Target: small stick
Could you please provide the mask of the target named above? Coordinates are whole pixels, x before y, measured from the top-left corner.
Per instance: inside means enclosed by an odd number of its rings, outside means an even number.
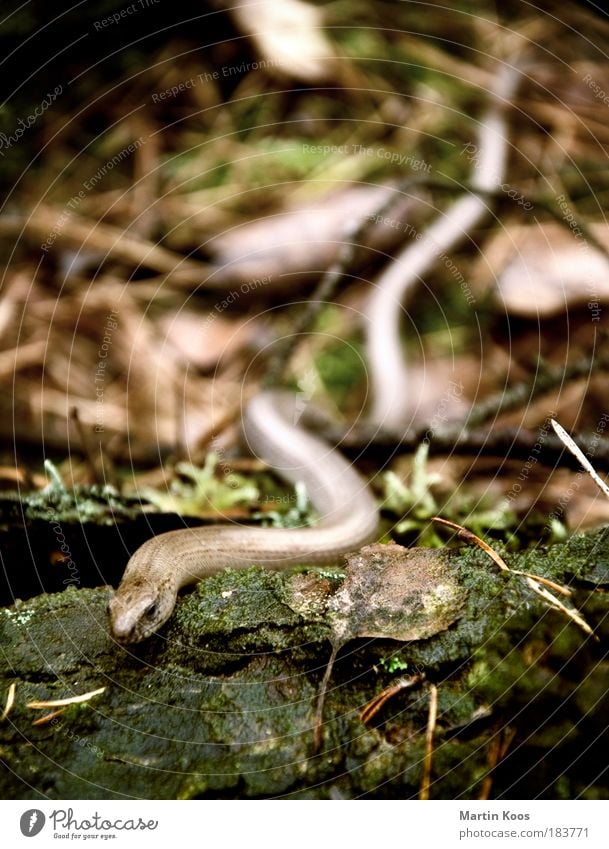
[[[322,681],[319,692],[315,716],[314,727],[314,754],[319,753],[322,743],[323,714],[329,682],[340,646],[337,644],[333,644],[331,653]]]
[[[429,800],[430,796],[430,789],[432,773],[434,738],[437,720],[438,698],[438,687],[434,684],[430,684],[429,691],[430,697],[429,701],[428,720],[425,738],[425,750],[420,788],[418,796],[419,800]]]
[[[89,436],[84,427],[80,418],[78,407],[75,406],[70,409],[70,418],[74,423],[80,440],[81,446],[91,478],[94,483],[101,483],[98,469],[93,457],[92,447],[89,440]]]
[[[105,451],[100,439],[99,447],[100,455],[100,463],[105,484],[107,482],[112,486],[120,493],[122,493],[123,489],[122,483],[118,475],[112,455],[107,445],[105,447]]]
[[[87,702],[94,697],[102,693],[106,690],[105,686],[96,690],[77,696],[54,700],[35,700],[26,704],[27,708],[36,710],[41,709],[52,708]]]
[[[528,380],[517,384],[504,392],[493,395],[473,407],[468,414],[465,423],[470,428],[475,428],[507,411],[517,408],[524,403],[529,403],[534,399],[545,393],[570,381],[583,377],[589,377],[599,371],[609,370],[609,357],[605,356],[596,359],[592,356],[582,358],[564,367],[547,368],[535,375],[533,384]]]
[[[425,680],[425,674],[417,674],[407,678],[402,678],[390,686],[386,688],[367,703],[360,712],[360,719],[364,724],[368,724],[381,709],[385,705],[387,701],[400,692],[411,689],[418,685]]]
[[[487,800],[489,799],[493,781],[493,772],[499,764],[504,758],[516,734],[516,729],[507,728],[498,730],[493,736],[489,744],[487,758],[489,769],[482,782],[478,800]]]
[[[544,435],[541,449],[535,446],[541,440],[538,432],[508,428],[500,428],[490,432],[481,430],[468,431],[452,425],[433,434],[429,443],[430,456],[449,454],[457,456],[494,457],[511,460],[528,460],[532,453],[540,465],[554,468],[560,459],[563,468],[579,471],[580,463],[576,457],[565,453],[563,442],[552,433]],[[344,431],[334,425],[317,428],[331,442],[341,445],[341,450],[348,454],[386,461],[393,459],[401,453],[415,452],[428,430],[427,426],[400,438],[393,433],[369,429],[361,426]],[[582,451],[594,454],[597,468],[609,470],[609,440],[586,434],[575,437]]]
[[[13,682],[9,687],[7,698],[4,709],[0,717],[0,722],[5,721],[13,707],[15,699],[16,683],[17,682]]]
[[[43,725],[47,724],[55,718],[65,712],[65,707],[63,707],[46,714],[33,721],[31,725],[35,726]]]
[[[568,607],[553,595],[546,587],[551,588],[566,596],[570,596],[571,592],[568,588],[558,585],[548,579],[519,570],[510,569],[500,555],[483,540],[471,531],[451,521],[436,516],[431,520],[457,531],[458,536],[467,542],[474,544],[487,553],[499,569],[524,578],[528,587],[550,605],[564,614],[580,627],[587,635],[592,636],[595,641],[599,640],[583,617],[577,610]]]
[[[60,242],[104,254],[106,259],[112,258],[137,267],[144,266],[167,276],[166,284],[194,288],[206,283],[208,288],[213,285],[215,267],[172,251],[149,240],[143,239],[125,229],[79,216],[71,216],[68,225],[57,235]],[[0,223],[0,235],[19,235],[23,233],[46,239],[56,225],[62,210],[52,205],[38,205],[35,211],[26,215],[6,215]]]
[[[454,530],[458,537],[471,544],[474,544],[484,551],[493,561],[501,571],[509,572],[511,571],[501,556],[487,543],[471,531],[456,523],[440,517],[433,517],[432,521]]]
[[[558,422],[552,419],[551,422],[553,429],[564,444],[577,459],[584,469],[592,478],[604,494],[609,498],[609,488],[605,482],[601,479],[591,464],[574,441]]]
[[[241,410],[241,400],[239,403],[230,405],[214,419],[206,430],[201,434],[197,440],[194,450],[196,456],[206,451],[217,435],[221,433],[240,418]]]
[[[73,407],[70,412],[70,417],[76,427],[80,440],[84,456],[93,482],[104,484],[108,483],[115,487],[120,493],[121,487],[115,467],[109,452],[104,452],[101,441],[99,442],[100,462],[99,467],[94,458],[94,452],[89,433],[85,428],[80,418],[78,407]]]
[[[182,400],[186,395],[180,391],[176,382],[173,387],[174,393],[174,450],[175,462],[179,462],[179,460],[185,457],[185,417],[184,404]],[[188,365],[184,371],[183,380],[183,388],[185,388],[188,370]]]

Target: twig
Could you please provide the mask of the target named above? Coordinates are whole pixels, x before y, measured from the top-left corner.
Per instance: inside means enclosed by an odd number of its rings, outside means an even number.
[[[67,706],[68,705],[87,702],[94,697],[103,693],[106,689],[105,686],[81,695],[55,700],[35,700],[26,704],[27,708],[36,710],[43,709]]]
[[[17,373],[21,370],[33,365],[36,366],[43,360],[47,351],[47,340],[39,340],[23,344],[11,349],[0,352],[0,378],[4,380]]]
[[[108,445],[103,446],[100,438],[99,446],[102,475],[104,483],[108,483],[114,487],[121,495],[123,491],[123,486],[117,472],[113,457]]]
[[[183,380],[183,385],[178,387],[177,381],[173,384],[174,416],[174,450],[175,464],[186,456],[185,439],[185,412],[184,408],[185,388],[188,372],[188,365],[184,371]]]
[[[16,682],[13,682],[9,687],[7,698],[4,709],[0,717],[0,722],[4,722],[12,709],[15,700]]]
[[[547,434],[541,439],[538,432],[505,428],[492,431],[459,429],[455,426],[434,433],[429,442],[429,454],[434,456],[445,454],[461,456],[492,457],[513,460],[527,460],[533,455],[539,464],[548,467],[555,467],[560,459],[561,467],[577,471],[581,467],[577,458],[565,452],[563,443],[553,434]],[[428,431],[426,426],[398,439],[394,433],[361,427],[344,430],[337,427],[325,425],[317,429],[327,440],[340,445],[343,452],[355,456],[363,456],[382,462],[393,459],[401,454],[416,451]],[[577,443],[583,452],[594,455],[597,467],[609,471],[609,439],[599,439],[597,434],[576,436]]]
[[[569,618],[588,635],[599,641],[597,637],[582,615],[575,608],[568,607],[548,590],[552,589],[566,596],[571,596],[571,590],[550,580],[524,571],[511,569],[496,551],[477,535],[460,525],[440,517],[435,517],[431,520],[455,531],[460,538],[469,543],[475,544],[490,557],[500,570],[522,577],[529,588],[555,609],[561,612]]]
[[[588,460],[574,441],[558,422],[552,419],[551,422],[553,428],[560,439],[569,450],[573,454],[584,469],[591,477],[604,494],[609,498],[609,487],[599,476],[592,465]]]
[[[596,373],[600,370],[609,370],[609,356],[604,356],[597,359],[593,357],[585,357],[564,367],[546,368],[535,375],[534,382],[526,381],[519,383],[505,391],[491,396],[473,407],[468,414],[466,421],[468,427],[475,428],[505,412],[521,406],[524,402],[528,403],[543,394],[570,381]]]
[[[421,673],[412,676],[408,678],[400,678],[398,681],[386,688],[367,703],[360,712],[360,718],[363,723],[367,724],[374,718],[389,699],[401,692],[412,689],[422,683],[425,679],[425,675]]]
[[[113,225],[88,220],[81,217],[71,216],[68,224],[57,233],[57,239],[86,250],[103,253],[106,259],[111,257],[138,267],[143,266],[168,276],[167,283],[175,285],[201,285],[206,279],[206,274],[211,279],[207,282],[213,284],[213,274],[209,274],[211,266],[183,256]],[[39,205],[29,216],[10,215],[5,217],[0,224],[0,234],[14,236],[27,232],[45,240],[56,230],[57,222],[66,210],[47,205]]]
[[[346,451],[365,452],[368,456],[393,458],[398,451],[414,451],[424,437],[428,437],[430,454],[452,453],[466,455],[497,456],[512,459],[528,459],[534,448],[537,461],[547,466],[555,466],[559,459],[564,467],[578,470],[580,461],[565,454],[563,444],[557,436],[545,435],[541,441],[538,433],[522,429],[504,428],[490,432],[476,430],[483,424],[567,382],[609,370],[609,356],[584,357],[564,368],[548,368],[537,375],[534,382],[522,381],[504,392],[493,395],[472,407],[464,420],[433,429],[431,437],[427,425],[405,434],[371,425],[343,430],[330,426],[319,428],[325,436]],[[582,451],[595,456],[595,461],[600,468],[609,469],[609,440],[599,440],[598,434],[584,435],[575,437]],[[542,449],[535,448],[542,440]]]
[[[322,743],[323,715],[328,686],[340,645],[336,644],[332,644],[332,649],[321,684],[318,697],[314,723],[314,737],[313,750],[315,754],[319,753]]]
[[[487,800],[489,799],[493,781],[493,772],[504,758],[516,734],[516,730],[508,727],[497,730],[493,736],[489,744],[487,756],[488,770],[482,782],[478,800]]]
[[[194,450],[194,455],[198,457],[202,453],[206,451],[217,435],[221,433],[232,424],[240,419],[242,404],[241,400],[239,403],[230,405],[213,420],[210,425],[198,438]]]
[[[100,455],[100,464],[97,463],[94,457],[94,450],[91,441],[90,432],[84,425],[80,417],[78,407],[71,407],[70,414],[70,419],[74,422],[80,441],[82,450],[92,481],[104,485],[108,483],[115,487],[120,493],[121,485],[116,470],[115,466],[108,451],[105,452],[100,439],[98,444]]]
[[[38,726],[47,724],[58,716],[65,712],[65,707],[63,707],[46,714],[33,721],[32,724],[34,726]]]
[[[438,698],[438,687],[434,684],[430,684],[429,691],[429,700],[428,719],[425,738],[425,749],[419,796],[419,800],[429,800],[432,772],[433,756],[434,738],[437,720]]]
[[[93,456],[92,446],[90,445],[89,435],[85,430],[79,415],[78,407],[75,406],[70,409],[70,419],[74,424],[78,434],[82,451],[93,483],[101,483],[98,469]]]
[[[459,538],[466,542],[477,546],[489,556],[501,571],[507,572],[511,571],[501,556],[487,543],[471,531],[464,527],[452,521],[439,517],[433,517],[432,521],[454,530]]]

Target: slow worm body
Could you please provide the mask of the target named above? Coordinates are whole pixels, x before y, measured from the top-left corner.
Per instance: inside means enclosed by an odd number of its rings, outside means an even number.
[[[418,234],[417,240],[407,245],[377,280],[368,302],[366,338],[367,360],[370,366],[373,406],[370,417],[372,422],[389,430],[402,430],[418,404],[411,391],[408,367],[404,357],[401,334],[402,303],[414,286],[421,281],[437,261],[458,244],[489,212],[488,193],[496,190],[503,184],[508,147],[505,108],[510,102],[521,75],[520,69],[507,63],[498,71],[490,105],[480,124],[471,177],[472,193],[463,195],[436,218],[423,234]]]
[[[230,525],[212,526],[169,532],[153,538],[140,547],[130,559],[121,583],[109,606],[111,630],[116,639],[124,643],[136,643],[148,637],[166,621],[172,612],[179,589],[225,568],[246,568],[254,564],[280,570],[299,563],[328,564],[339,562],[344,554],[354,551],[375,538],[378,524],[378,513],[375,501],[364,480],[344,457],[322,440],[311,435],[300,424],[298,403],[290,392],[264,391],[249,402],[243,418],[243,431],[250,450],[289,482],[304,482],[309,497],[320,518],[316,526],[290,529],[264,528]]]
[[[255,564],[278,570],[300,563],[332,564],[376,537],[379,513],[364,480],[338,452],[306,431],[299,422],[298,405],[292,394],[267,390],[254,398],[245,409],[243,431],[251,451],[290,482],[302,481],[321,520],[313,527],[286,529],[233,526],[214,526],[170,532],[149,540],[131,557],[120,585],[108,608],[113,636],[122,643],[137,643],[156,631],[171,615],[179,589],[224,568],[243,568]],[[510,97],[520,73],[509,66],[500,73],[491,108],[482,122],[471,195],[461,198],[429,228],[426,238],[407,247],[381,278],[369,304],[368,347],[375,401],[372,419],[389,427],[402,427],[410,398],[407,369],[403,361],[399,331],[400,304],[405,294],[442,253],[450,249],[487,212],[486,193],[502,183],[506,145],[502,106]]]

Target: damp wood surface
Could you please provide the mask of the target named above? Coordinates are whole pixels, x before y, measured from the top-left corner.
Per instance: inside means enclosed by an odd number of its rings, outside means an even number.
[[[450,614],[434,635],[404,640],[359,636],[343,638],[324,705],[321,750],[313,751],[313,728],[316,700],[336,632],[329,610],[345,615],[345,590],[357,577],[349,571],[275,573],[258,569],[218,573],[179,599],[174,616],[160,634],[138,646],[123,649],[109,638],[105,610],[111,590],[107,587],[44,594],[0,611],[0,691],[3,701],[14,683],[14,703],[0,726],[0,791],[4,798],[416,798],[420,789],[429,698],[428,681],[438,686],[438,713],[432,764],[431,798],[478,798],[490,785],[490,798],[609,798],[606,768],[607,661],[605,649],[609,575],[608,530],[600,530],[554,546],[507,557],[511,568],[572,585],[572,602],[595,629],[599,642],[588,637],[572,622],[534,595],[518,575],[500,573],[484,553],[468,547],[424,552],[393,546],[371,546],[369,560],[382,570],[398,556],[455,587]],[[388,700],[367,726],[359,718],[365,705],[401,678],[423,673],[427,681]],[[33,725],[44,713],[27,704],[93,692],[103,687],[105,691],[83,704],[69,705],[49,721]],[[497,765],[492,742],[507,729],[514,734],[510,747]],[[404,620],[413,618],[404,594]]]

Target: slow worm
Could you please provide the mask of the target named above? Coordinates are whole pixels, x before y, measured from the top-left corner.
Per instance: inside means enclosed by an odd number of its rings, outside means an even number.
[[[497,74],[489,108],[480,123],[477,145],[473,155],[472,193],[463,195],[436,218],[423,234],[417,234],[417,239],[405,247],[378,278],[367,305],[366,354],[370,369],[373,404],[370,418],[373,423],[388,430],[403,430],[417,403],[411,390],[407,363],[404,357],[400,328],[403,300],[411,290],[437,262],[472,230],[489,210],[487,194],[496,190],[503,184],[508,141],[505,114],[522,72],[514,65],[504,64]]]
[[[179,589],[225,568],[246,568],[254,564],[280,570],[300,563],[313,564],[339,563],[344,554],[356,550],[376,537],[378,522],[378,512],[374,498],[362,477],[340,453],[302,428],[299,404],[292,392],[264,391],[248,402],[243,419],[243,433],[251,451],[290,482],[302,481],[320,520],[314,527],[286,529],[223,525],[180,530],[162,534],[147,541],[131,556],[120,586],[108,605],[112,635],[121,643],[137,643],[154,633],[171,615]]]
[[[320,519],[314,527],[283,529],[224,525],[181,530],[159,535],[143,544],[130,559],[119,587],[108,607],[112,634],[121,643],[137,643],[157,631],[171,615],[179,589],[225,568],[244,568],[254,564],[278,570],[300,563],[315,564],[337,563],[345,553],[353,552],[376,537],[379,517],[375,501],[361,476],[335,449],[306,431],[300,424],[298,403],[291,393],[265,390],[248,403],[243,418],[243,432],[251,450],[289,482],[303,482]],[[407,248],[384,275],[370,304],[368,348],[376,400],[373,417],[387,425],[398,425],[402,421],[407,394],[407,377],[399,339],[399,306],[406,290],[426,271],[438,254],[450,248],[487,210],[484,196],[473,194],[458,201],[430,227],[426,239]],[[519,74],[514,68],[500,73],[491,110],[482,123],[479,148],[473,182],[481,194],[496,187],[502,180],[505,151],[505,130],[498,102],[509,98]]]

